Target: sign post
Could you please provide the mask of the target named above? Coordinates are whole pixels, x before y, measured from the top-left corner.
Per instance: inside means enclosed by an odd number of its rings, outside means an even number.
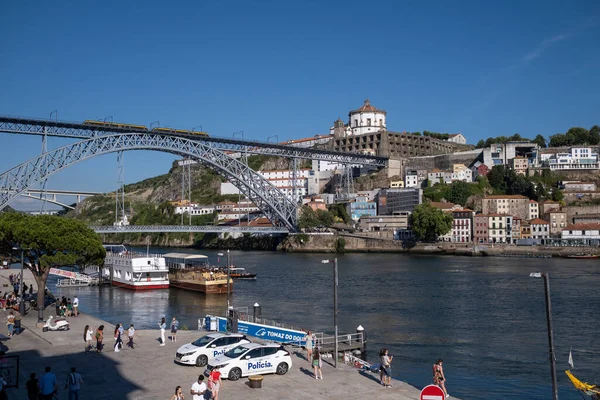
[[[421,391],[419,399],[422,400],[443,400],[446,398],[442,389],[436,385],[428,385]]]

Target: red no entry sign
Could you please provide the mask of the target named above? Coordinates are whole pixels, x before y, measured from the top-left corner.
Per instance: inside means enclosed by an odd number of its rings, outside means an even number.
[[[429,385],[424,388],[423,389],[420,394],[420,400],[444,400],[445,398],[444,393],[441,388],[435,385]]]

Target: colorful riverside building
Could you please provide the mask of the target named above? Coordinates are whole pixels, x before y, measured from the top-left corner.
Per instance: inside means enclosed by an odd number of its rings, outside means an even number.
[[[431,202],[431,206],[452,214],[453,220],[452,227],[449,233],[446,234],[439,237],[439,241],[458,243],[468,243],[472,242],[473,234],[473,219],[474,211],[456,204],[451,203]]]

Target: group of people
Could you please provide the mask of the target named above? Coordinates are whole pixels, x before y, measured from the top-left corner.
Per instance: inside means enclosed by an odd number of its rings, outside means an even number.
[[[6,323],[8,332],[8,336],[10,337],[21,332],[21,314],[17,311],[15,311],[11,310],[7,316],[7,321]]]
[[[89,324],[84,327],[83,338],[84,342],[86,343],[85,352],[90,352],[93,348],[93,340],[96,339],[96,352],[101,353],[104,347],[103,341],[104,339],[104,325],[100,325],[95,331]],[[135,331],[134,324],[130,324],[130,326],[126,331],[123,324],[116,324],[114,331],[114,343],[113,348],[115,352],[120,352],[123,346],[123,337],[127,334],[127,346],[134,349],[134,345]]]
[[[73,301],[69,298],[63,296],[61,300],[57,305],[57,314],[62,317],[70,317],[72,316],[77,317],[78,315],[79,300],[77,296],[74,297]]]
[[[305,346],[307,353],[307,360],[312,364],[315,379],[323,379],[322,370],[322,361],[321,352],[319,347],[316,343],[316,339],[312,332],[308,331],[304,339],[305,341]]]
[[[36,376],[36,372],[30,373],[30,378],[26,383],[25,388],[26,388],[29,400],[51,400],[57,395],[59,387],[56,375],[51,371],[51,367],[47,366],[44,374],[39,380]],[[71,367],[70,372],[67,376],[65,382],[64,389],[68,389],[69,396],[69,400],[79,400],[79,392],[83,383],[82,375],[78,373],[75,367]]]
[[[165,334],[167,327],[166,322],[166,318],[162,317],[160,322],[158,323],[160,331],[160,346],[166,346],[166,341]],[[173,316],[170,326],[170,330],[171,334],[170,339],[172,342],[176,342],[176,338],[177,332],[179,328],[179,321]]]
[[[208,384],[204,382],[204,375],[199,375],[198,380],[192,384],[190,392],[192,396],[192,400],[218,400],[219,391],[222,384],[221,373],[218,367],[216,367],[209,373]],[[184,400],[184,394],[181,386],[176,386],[175,393],[170,400]]]

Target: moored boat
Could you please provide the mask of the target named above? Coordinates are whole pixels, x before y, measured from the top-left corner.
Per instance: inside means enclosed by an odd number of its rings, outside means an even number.
[[[207,267],[207,256],[181,253],[169,253],[164,255],[169,271],[169,278],[171,287],[200,292],[207,294],[214,294],[227,293],[228,287],[230,294],[233,290],[233,282],[230,277],[228,285],[227,275],[220,271],[213,270]]]
[[[571,381],[575,388],[583,394],[587,395],[592,400],[600,400],[600,386],[596,385],[592,385],[585,382],[583,382],[578,379],[572,374],[570,370],[566,370],[565,372],[568,377]]]
[[[102,269],[102,275],[110,281],[115,286],[121,287],[134,290],[144,290],[165,289],[169,287],[168,269],[166,265],[164,257],[160,255],[130,251],[122,245],[105,245],[106,255],[104,266]]]
[[[600,255],[586,254],[575,254],[571,255],[566,255],[565,258],[578,259],[595,259],[600,258]]]

